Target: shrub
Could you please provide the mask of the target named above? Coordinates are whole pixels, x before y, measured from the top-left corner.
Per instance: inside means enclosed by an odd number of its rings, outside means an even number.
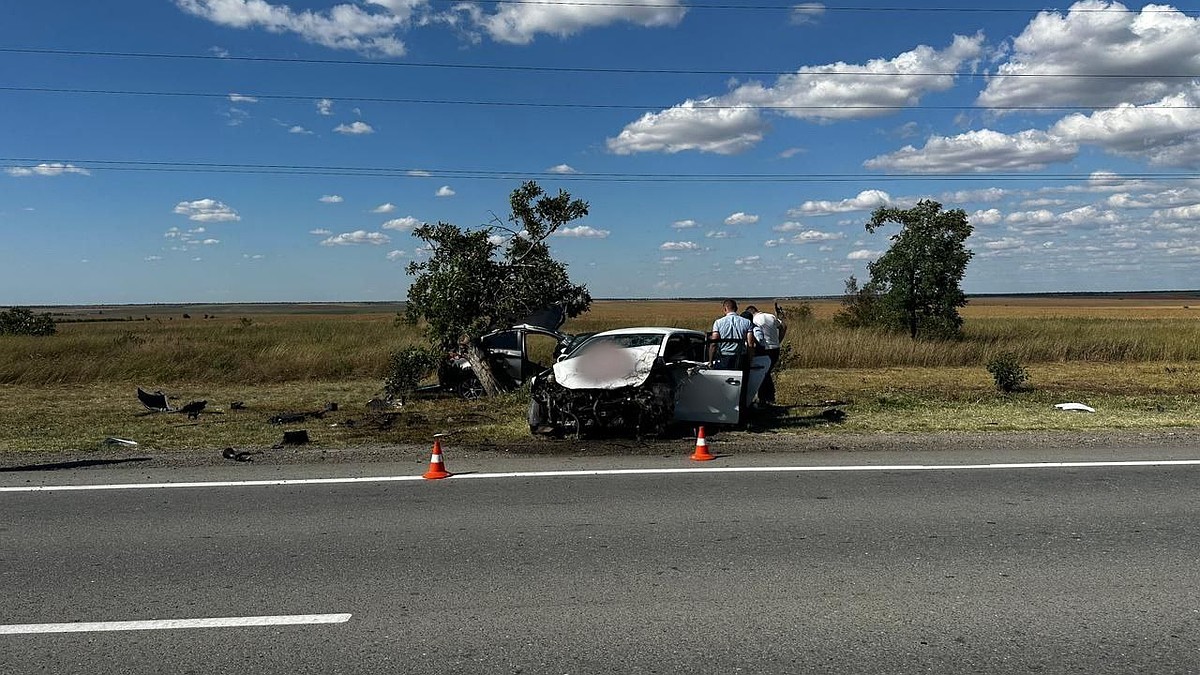
[[[0,334],[36,336],[46,336],[53,335],[57,332],[56,323],[49,313],[37,314],[26,308],[16,307],[0,313]]]
[[[1002,352],[992,357],[986,365],[988,372],[992,374],[997,388],[1001,391],[1009,393],[1022,389],[1028,378],[1028,374],[1019,362],[1017,355],[1013,352]]]
[[[438,355],[430,350],[417,347],[409,347],[393,353],[390,357],[384,385],[384,393],[389,398],[402,401],[416,389],[420,382],[434,371],[439,362]]]

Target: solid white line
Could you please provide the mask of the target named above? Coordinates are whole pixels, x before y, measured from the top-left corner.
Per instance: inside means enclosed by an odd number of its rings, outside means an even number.
[[[1143,460],[966,464],[926,465],[858,465],[727,467],[717,466],[666,468],[535,471],[455,474],[448,480],[463,479],[536,478],[551,477],[580,477],[622,475],[703,474],[712,473],[794,473],[1001,470],[1028,469],[1191,466],[1200,465],[1200,459],[1179,460]],[[45,492],[191,488],[288,486],[419,481],[426,480],[420,475],[396,476],[334,477],[325,478],[230,481],[57,485],[0,487],[0,492]]]
[[[126,631],[201,628],[226,628],[256,626],[330,624],[344,623],[350,619],[351,613],[339,614],[292,615],[158,620],[134,621],[90,622],[0,625],[0,635],[7,635],[80,632]]]

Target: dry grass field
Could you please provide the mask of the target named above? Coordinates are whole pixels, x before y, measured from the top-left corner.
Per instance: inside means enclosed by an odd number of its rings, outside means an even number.
[[[331,446],[422,441],[440,430],[472,443],[525,443],[524,398],[520,391],[493,401],[413,401],[396,415],[367,414],[363,403],[379,392],[390,352],[421,341],[419,328],[396,323],[396,304],[315,304],[307,305],[217,305],[51,308],[60,322],[58,335],[48,338],[0,337],[0,451],[94,448],[106,436],[132,437],[150,448],[264,447],[278,440],[283,428],[265,423],[277,412],[316,410],[335,400],[341,410],[308,423],[318,443]],[[834,300],[810,300],[811,319],[791,322],[786,369],[779,375],[781,403],[806,404],[831,399],[849,401],[846,420],[832,429],[850,432],[998,429],[1151,428],[1200,425],[1200,294],[1134,294],[1126,296],[989,297],[974,298],[964,311],[966,338],[951,342],[910,341],[907,337],[841,329],[829,321],[840,305]],[[631,325],[662,325],[707,329],[720,312],[719,301],[597,301],[589,313],[567,323],[565,332],[586,332]],[[202,398],[219,412],[192,421],[178,415],[144,415],[133,394],[136,387],[167,391],[179,403]],[[992,355],[1014,351],[1031,375],[1031,391],[1008,395],[997,393],[984,365]],[[1083,401],[1099,409],[1095,416],[1054,411],[1053,402]],[[764,427],[783,433],[802,433],[807,424],[785,419],[762,422]],[[800,421],[814,409],[796,407],[793,417]],[[234,400],[247,402],[245,412],[228,409]],[[773,300],[745,300],[766,309]],[[780,300],[785,307],[801,301]]]

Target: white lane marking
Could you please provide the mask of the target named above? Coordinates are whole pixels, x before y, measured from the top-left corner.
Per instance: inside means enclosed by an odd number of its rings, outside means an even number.
[[[52,633],[155,630],[199,628],[226,628],[256,626],[330,624],[344,623],[350,619],[351,613],[339,614],[290,615],[159,620],[25,624],[0,625],[0,635],[37,634]]]
[[[1200,465],[1200,459],[1179,460],[1144,460],[965,464],[926,465],[853,465],[801,466],[644,468],[640,469],[605,469],[472,473],[454,474],[450,480],[461,479],[536,478],[551,477],[577,477],[623,475],[700,474],[711,473],[775,473],[939,471],[1076,468],[1191,466]],[[288,486],[425,481],[422,475],[399,476],[377,476],[233,481],[181,482],[21,486],[0,486],[0,492],[48,492],[188,488]]]

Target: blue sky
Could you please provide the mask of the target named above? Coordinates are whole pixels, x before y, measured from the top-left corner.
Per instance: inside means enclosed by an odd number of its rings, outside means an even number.
[[[968,213],[975,228],[967,292],[1089,291],[1196,288],[1200,273],[1200,19],[1195,6],[1122,4],[1088,0],[1058,11],[1040,11],[1028,2],[993,2],[983,11],[912,0],[843,3],[705,2],[686,0],[554,0],[500,3],[435,0],[120,0],[109,3],[15,3],[0,28],[0,305],[159,302],[398,300],[406,295],[405,264],[422,254],[409,231],[418,222],[439,220],[478,228],[505,211],[508,193],[525,177],[590,201],[590,216],[553,239],[552,248],[597,297],[773,296],[834,294],[887,246],[887,232],[868,235],[862,227],[873,208],[931,198]]]

